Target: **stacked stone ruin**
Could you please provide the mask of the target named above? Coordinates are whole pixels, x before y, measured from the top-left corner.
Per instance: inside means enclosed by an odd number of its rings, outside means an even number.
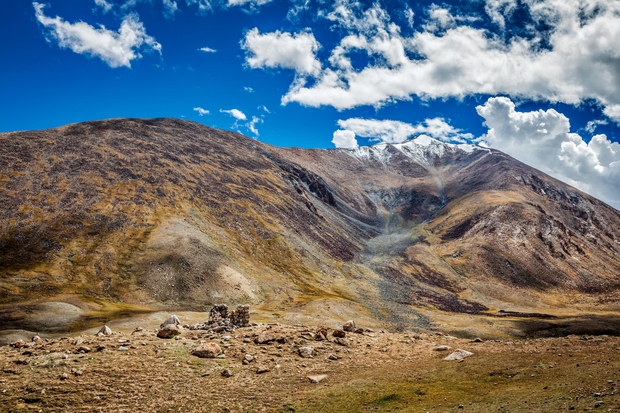
[[[209,320],[203,324],[197,324],[189,328],[193,330],[209,330],[215,332],[232,331],[237,328],[249,326],[250,310],[248,305],[238,305],[236,309],[230,312],[229,313],[227,304],[217,304],[209,311]]]

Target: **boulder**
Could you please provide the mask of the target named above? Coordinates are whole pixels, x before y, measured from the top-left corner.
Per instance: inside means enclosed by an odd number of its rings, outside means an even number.
[[[312,358],[314,349],[314,347],[310,346],[303,346],[298,349],[298,353],[301,357],[306,358]]]
[[[313,383],[318,383],[326,379],[327,377],[327,375],[323,375],[315,375],[307,376],[310,382]]]
[[[222,351],[220,347],[217,343],[209,342],[211,343],[202,343],[195,348],[192,352],[193,355],[202,358],[216,358]]]
[[[170,325],[174,325],[178,326],[181,325],[180,321],[176,315],[172,315],[167,319],[160,325],[160,329],[163,329],[165,326]]]
[[[157,337],[166,339],[175,337],[175,336],[180,334],[181,333],[180,329],[177,325],[173,324],[167,324],[160,329],[157,334]]]
[[[112,335],[112,330],[106,325],[104,325],[99,331],[96,335],[99,336],[108,336]]]
[[[465,358],[472,356],[474,353],[465,350],[459,349],[457,349],[457,350],[446,357],[442,360],[452,361],[450,360],[462,360]]]
[[[345,331],[343,330],[334,330],[332,334],[334,338],[335,337],[340,338],[344,338],[346,335]]]
[[[346,322],[345,322],[342,329],[347,332],[353,332],[356,330],[356,326],[354,320],[350,320]]]

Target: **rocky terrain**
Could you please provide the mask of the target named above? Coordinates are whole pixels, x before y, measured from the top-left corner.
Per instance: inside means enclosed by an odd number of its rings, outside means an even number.
[[[85,411],[222,412],[457,412],[523,411],[534,412],[587,411],[619,411],[620,337],[567,335],[562,338],[491,340],[457,338],[444,333],[409,332],[398,333],[355,326],[356,332],[342,330],[342,324],[329,327],[254,322],[248,327],[217,333],[211,331],[183,329],[169,339],[157,338],[156,319],[147,325],[111,329],[106,335],[95,329],[67,336],[31,337],[0,348],[0,410],[4,412],[81,412]],[[210,354],[196,353],[197,349],[208,346],[218,349]]]
[[[449,145],[423,136],[397,145],[385,144],[355,149],[313,150],[273,147],[240,135],[176,119],[115,119],[64,126],[50,130],[0,134],[0,324],[3,328],[40,332],[80,331],[113,319],[168,309],[205,311],[216,303],[251,303],[259,316],[290,324],[341,323],[353,317],[366,325],[400,331],[416,328],[431,331],[439,329],[461,337],[495,338],[617,333],[618,288],[620,283],[620,213],[609,206],[497,151],[468,145]]]

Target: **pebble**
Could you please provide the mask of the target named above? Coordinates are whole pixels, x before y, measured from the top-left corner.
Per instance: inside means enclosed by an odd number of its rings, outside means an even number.
[[[223,370],[221,374],[223,377],[227,377],[227,378],[232,376],[233,374],[231,370],[230,369],[227,369]]]
[[[301,357],[306,358],[312,358],[314,350],[314,347],[310,346],[303,346],[298,348],[298,353]]]

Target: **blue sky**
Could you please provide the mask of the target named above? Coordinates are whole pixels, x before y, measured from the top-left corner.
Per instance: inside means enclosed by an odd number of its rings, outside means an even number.
[[[0,131],[42,129],[81,121],[119,117],[177,117],[236,131],[273,145],[308,147],[353,147],[382,141],[397,142],[422,134],[450,142],[471,141],[499,149],[620,208],[620,29],[620,2],[609,0],[493,0],[434,2],[429,1],[203,0],[55,0],[35,2],[20,0],[5,2],[0,20],[0,75]]]

